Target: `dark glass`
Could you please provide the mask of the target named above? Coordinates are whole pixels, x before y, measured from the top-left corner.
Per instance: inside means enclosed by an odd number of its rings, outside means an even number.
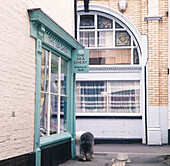
[[[115,23],[115,28],[118,29],[122,29],[123,27],[119,24],[116,22]]]
[[[134,64],[139,64],[139,57],[137,49],[134,49],[133,52],[133,60]]]
[[[94,26],[94,15],[81,15],[80,18],[80,26]]]

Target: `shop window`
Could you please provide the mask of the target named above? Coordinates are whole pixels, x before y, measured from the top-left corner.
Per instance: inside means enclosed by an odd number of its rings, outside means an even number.
[[[76,95],[76,105],[77,113],[140,113],[140,81],[83,81],[79,82],[78,80],[77,84]]]
[[[66,131],[66,127],[67,121],[66,122],[67,100],[67,91],[66,87],[67,83],[67,62],[54,54],[48,51],[43,49],[41,71],[41,101],[40,122],[40,136],[48,136],[52,134],[58,134]]]

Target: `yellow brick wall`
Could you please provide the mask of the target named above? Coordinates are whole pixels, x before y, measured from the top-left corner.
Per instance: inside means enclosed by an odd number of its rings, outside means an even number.
[[[141,34],[145,34],[148,35],[148,73],[149,79],[148,77],[149,101],[149,105],[158,106],[167,106],[168,104],[168,77],[167,73],[168,65],[168,18],[166,14],[168,10],[168,0],[159,0],[159,15],[163,16],[161,21],[144,21],[145,17],[148,16],[148,0],[127,0],[128,4],[128,5],[127,9],[125,13],[123,13],[125,17],[127,17],[137,28],[140,32]],[[89,4],[102,5],[108,7],[117,11],[119,11],[118,8],[118,1],[120,0],[92,0]],[[81,3],[82,5],[82,2],[78,2]]]

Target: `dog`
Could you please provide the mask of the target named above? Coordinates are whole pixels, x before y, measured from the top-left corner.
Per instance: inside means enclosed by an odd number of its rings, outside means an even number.
[[[76,144],[79,144],[81,135],[85,133],[87,131],[77,131],[76,134]]]
[[[93,150],[94,142],[94,137],[92,133],[88,132],[87,132],[83,134],[82,134],[80,138],[79,148],[80,152],[79,159],[81,161],[91,161],[94,156],[94,148]]]

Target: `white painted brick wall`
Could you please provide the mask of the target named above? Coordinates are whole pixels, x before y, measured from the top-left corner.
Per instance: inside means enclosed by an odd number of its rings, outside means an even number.
[[[111,139],[118,138],[142,138],[142,120],[140,119],[131,119],[133,120],[127,119],[76,119],[76,131],[88,131],[92,133],[93,133],[95,138],[113,138]]]
[[[164,144],[168,143],[168,106],[149,106],[148,109],[148,144],[154,145],[155,144]]]
[[[35,102],[35,56],[35,40],[30,35],[30,23],[27,10],[30,8],[43,7],[45,12],[58,23],[71,33],[73,34],[73,4],[74,6],[73,0],[58,1],[52,0],[51,1],[45,0],[5,0],[0,2],[0,90],[1,94],[0,105],[0,160],[16,156],[30,152],[34,151],[34,124]],[[15,117],[11,117],[14,112]],[[65,3],[68,5],[63,5]]]

